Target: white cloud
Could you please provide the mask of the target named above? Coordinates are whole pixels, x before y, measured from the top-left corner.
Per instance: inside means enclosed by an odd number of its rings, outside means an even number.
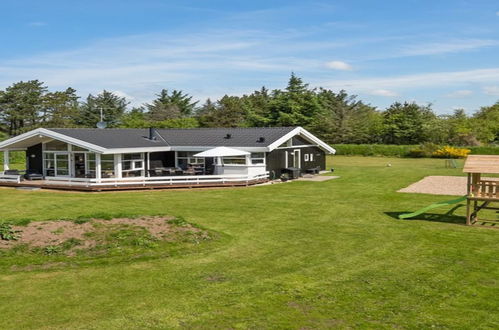
[[[483,92],[488,95],[499,96],[499,86],[487,86],[483,88]]]
[[[487,69],[481,69],[464,71],[427,73],[388,77],[379,77],[350,80],[321,81],[316,83],[325,87],[338,90],[345,89],[368,91],[372,90],[372,86],[376,86],[380,89],[405,88],[421,88],[434,87],[453,86],[465,83],[476,83],[499,82],[499,68],[491,68]]]
[[[499,11],[497,11],[496,14],[496,16],[499,16]]]
[[[393,97],[394,97],[399,95],[395,92],[390,90],[384,89],[374,89],[376,90],[369,91],[369,94],[378,96]]]
[[[445,95],[447,97],[453,98],[457,98],[469,96],[473,94],[473,91],[469,90],[458,90],[454,91]]]
[[[133,101],[135,98],[132,96],[122,91],[116,90],[114,91],[112,91],[112,93],[119,97],[123,97],[128,101]]]
[[[352,70],[352,66],[349,64],[345,62],[341,61],[331,61],[326,63],[326,67],[330,68],[331,69],[345,71]]]
[[[433,55],[449,53],[453,53],[470,50],[487,47],[495,46],[499,45],[499,40],[483,39],[457,39],[452,41],[444,42],[436,42],[417,44],[411,45],[404,48],[400,53],[401,56],[412,56]]]

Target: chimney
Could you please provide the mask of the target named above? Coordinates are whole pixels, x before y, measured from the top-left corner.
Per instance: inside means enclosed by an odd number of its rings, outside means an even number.
[[[225,139],[231,139],[232,137],[232,135],[228,133],[227,135],[226,133]]]
[[[156,136],[157,133],[155,128],[150,127],[149,130],[149,135],[148,139],[152,141],[155,141],[157,139]]]

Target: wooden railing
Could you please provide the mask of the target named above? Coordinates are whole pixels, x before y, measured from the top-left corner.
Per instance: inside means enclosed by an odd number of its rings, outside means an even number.
[[[473,197],[483,198],[488,199],[499,199],[499,181],[489,180],[481,180],[476,183],[472,185],[472,189]]]
[[[269,175],[269,171],[264,173],[256,175],[209,175],[187,176],[136,177],[122,178],[104,178],[100,179],[78,178],[71,178],[57,177],[47,178],[43,184],[83,186],[87,187],[110,186],[121,186],[128,185],[145,186],[154,184],[157,185],[165,185],[186,184],[197,185],[207,183],[239,183],[259,181],[268,179]]]

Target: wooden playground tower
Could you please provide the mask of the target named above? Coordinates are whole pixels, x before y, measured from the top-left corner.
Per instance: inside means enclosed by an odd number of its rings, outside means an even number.
[[[466,160],[463,171],[468,174],[467,191],[467,217],[466,224],[469,225],[476,223],[477,221],[484,222],[499,223],[499,220],[495,219],[478,219],[478,214],[482,209],[499,210],[499,207],[490,206],[491,203],[499,203],[499,178],[496,180],[482,179],[482,174],[499,174],[499,156],[479,155],[470,155]]]

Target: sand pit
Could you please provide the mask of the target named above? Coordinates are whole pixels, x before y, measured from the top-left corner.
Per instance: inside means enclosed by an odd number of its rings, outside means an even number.
[[[467,191],[466,190],[467,180],[467,176],[427,176],[421,180],[412,184],[405,188],[400,189],[398,192],[411,193],[419,193],[439,195],[450,195],[461,196],[466,195]],[[483,178],[490,180],[499,180],[499,178]]]

